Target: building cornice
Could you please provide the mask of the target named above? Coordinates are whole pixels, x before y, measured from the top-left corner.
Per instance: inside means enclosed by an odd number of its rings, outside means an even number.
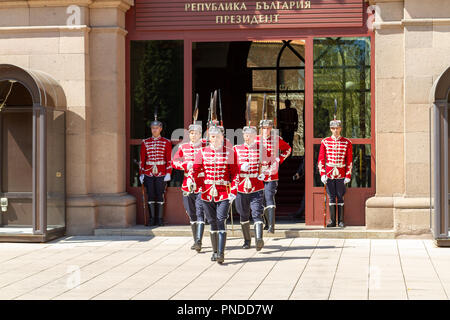
[[[54,31],[58,32],[62,31],[67,32],[87,32],[91,31],[91,28],[85,25],[81,25],[69,26],[64,25],[62,26],[24,26],[4,27],[0,27],[0,33],[15,33],[19,32],[22,33],[33,32],[31,33],[40,32],[49,32]]]
[[[0,0],[0,8],[20,8],[27,7],[31,8],[40,7],[66,7],[72,5],[77,5],[82,7],[97,8],[118,8],[119,10],[126,11],[134,4],[134,0]]]
[[[96,33],[96,32],[103,33],[116,33],[123,36],[126,36],[128,32],[126,29],[119,27],[91,27],[91,32]]]
[[[403,4],[404,0],[370,0],[368,1],[370,5],[376,5],[378,3],[385,3],[402,2]]]
[[[373,25],[375,29],[403,28],[410,26],[425,26],[446,25],[450,25],[450,18],[427,18],[425,19],[403,19],[400,21],[378,22],[374,22]]]

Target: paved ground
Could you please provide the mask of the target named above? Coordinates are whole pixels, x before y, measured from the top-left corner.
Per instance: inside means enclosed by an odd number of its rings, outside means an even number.
[[[209,236],[205,237],[203,250],[200,254],[190,249],[191,237],[65,237],[47,244],[0,243],[0,299],[213,299],[448,299],[450,295],[450,248],[436,248],[432,241],[426,239],[414,240],[287,238],[265,238],[266,244],[262,251],[258,252],[253,248],[248,250],[241,250],[242,238],[231,238],[227,241],[226,260],[222,266],[210,261],[211,251]]]

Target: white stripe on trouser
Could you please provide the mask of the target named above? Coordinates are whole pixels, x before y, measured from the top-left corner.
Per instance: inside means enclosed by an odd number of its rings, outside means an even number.
[[[162,205],[166,202],[154,202]]]
[[[256,224],[263,224],[263,222],[261,221],[257,221],[253,224],[256,226]]]
[[[211,230],[210,232],[211,234],[220,232],[216,230]]]
[[[275,208],[277,206],[275,205],[271,205],[264,207],[264,209],[273,208],[271,207]]]
[[[195,221],[199,224],[205,224],[205,222],[203,221]]]
[[[241,222],[239,223],[242,225],[246,224],[250,222],[248,219],[247,221]]]

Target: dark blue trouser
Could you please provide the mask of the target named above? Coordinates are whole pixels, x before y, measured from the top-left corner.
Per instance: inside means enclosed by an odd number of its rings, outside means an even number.
[[[183,191],[183,203],[187,213],[188,213],[191,222],[196,221],[204,221],[204,215],[202,202],[201,197],[201,193],[187,193]]]
[[[344,195],[346,191],[346,188],[344,183],[344,179],[327,179],[326,187],[330,205],[338,204],[339,205],[343,205],[344,203]],[[337,197],[337,201],[336,203],[336,199]]]
[[[144,185],[147,191],[148,201],[149,202],[153,202],[164,203],[164,197],[165,187],[164,176],[160,177],[150,177],[146,175],[144,177]]]
[[[240,216],[240,223],[244,222],[249,221],[250,213],[254,222],[262,221],[263,207],[263,190],[256,192],[247,194],[238,192],[236,199],[236,209]]]
[[[210,224],[211,231],[226,231],[226,226],[225,228],[226,221],[228,217],[228,213],[230,204],[229,200],[225,200],[218,202],[211,201],[211,202],[206,201],[202,200],[203,207],[205,215]]]
[[[278,181],[271,181],[267,182],[264,182],[264,200],[263,205],[264,203],[264,208],[271,207],[276,207],[275,199],[275,195],[277,191]]]

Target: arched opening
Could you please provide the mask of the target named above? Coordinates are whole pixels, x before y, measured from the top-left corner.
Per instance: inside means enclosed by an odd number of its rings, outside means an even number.
[[[66,218],[65,209],[65,118],[66,99],[63,90],[55,80],[43,72],[23,69],[13,65],[3,64],[0,67],[0,202],[1,209],[0,219],[0,241],[18,241],[43,242],[64,235]]]
[[[450,66],[435,82],[431,91],[430,98],[432,105],[431,113],[430,130],[433,141],[431,145],[432,149],[431,154],[432,161],[430,161],[431,170],[435,170],[432,174],[433,183],[431,184],[432,190],[430,190],[430,201],[433,205],[432,222],[433,233],[438,245],[450,245],[450,227],[449,206],[450,196],[449,198],[450,166],[448,155],[448,144],[450,133],[448,125],[450,101]]]

